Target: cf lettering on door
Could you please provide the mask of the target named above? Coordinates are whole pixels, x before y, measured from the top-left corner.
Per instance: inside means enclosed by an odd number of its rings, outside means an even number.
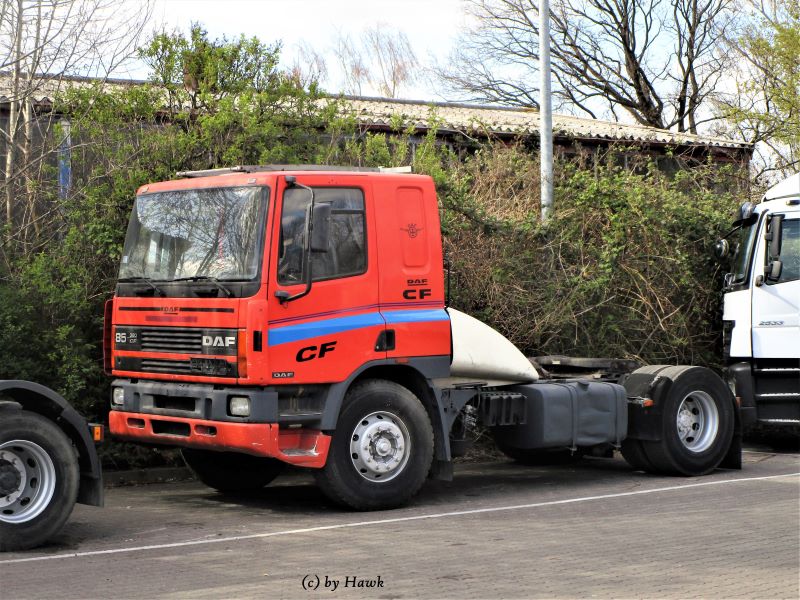
[[[432,295],[432,289],[423,288],[421,289],[407,289],[403,291],[403,295],[404,299],[409,300],[421,300]]]
[[[298,352],[295,359],[299,362],[304,362],[319,358],[324,358],[328,354],[334,351],[337,343],[336,341],[322,343],[318,346],[314,345],[302,348]]]

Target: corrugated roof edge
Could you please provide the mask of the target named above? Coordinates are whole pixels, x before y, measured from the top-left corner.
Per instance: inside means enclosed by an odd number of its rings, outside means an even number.
[[[717,146],[752,151],[753,143],[743,141],[660,129],[640,124],[634,124],[596,119],[589,119],[568,115],[553,114],[554,130],[564,132],[584,139],[653,142],[664,144]],[[460,109],[468,111],[485,111],[511,113],[530,118],[538,118],[539,112],[532,108],[469,104],[454,102],[429,101],[341,95],[330,97],[354,103],[406,106],[418,108],[431,108]],[[526,129],[508,123],[502,128],[496,128],[495,132],[506,134],[531,134]],[[588,132],[575,131],[569,128],[570,124],[579,124],[588,128],[604,127],[615,130],[601,133],[596,131]],[[399,113],[383,110],[375,113],[395,115]],[[454,123],[450,122],[445,124],[453,127]],[[636,132],[647,135],[636,135]],[[371,116],[378,117],[374,112]]]
[[[622,141],[699,146],[713,146],[751,151],[754,144],[743,141],[664,130],[641,125],[555,114],[553,118],[555,132],[585,140]],[[469,111],[488,111],[498,114],[514,114],[532,120],[538,120],[539,112],[533,108],[475,104],[459,102],[431,101],[330,94],[326,98],[330,100],[342,99],[347,102],[415,107],[419,109],[430,108],[451,109]],[[113,78],[99,79],[90,77],[66,75],[54,75],[49,84],[70,83],[86,84],[102,81],[108,84],[124,86],[147,84],[145,80]],[[506,123],[491,129],[493,133],[505,135],[534,135],[536,130],[513,123]],[[4,81],[12,74],[6,71],[0,71],[0,103],[9,101]],[[58,92],[51,87],[40,96],[34,95],[36,103],[51,103],[47,92]],[[445,123],[454,132],[466,132],[467,126],[455,122]],[[394,111],[376,111],[376,113],[394,115]],[[481,122],[480,118],[473,116],[471,120]],[[377,125],[388,125],[385,123],[373,123]]]

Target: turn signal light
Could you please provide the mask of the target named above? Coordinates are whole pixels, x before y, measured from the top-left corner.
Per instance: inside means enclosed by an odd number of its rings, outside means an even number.
[[[89,427],[92,439],[95,443],[99,443],[104,441],[104,426],[100,424],[90,424]]]
[[[248,336],[246,330],[239,330],[238,341],[237,356],[238,378],[247,378],[247,342]]]

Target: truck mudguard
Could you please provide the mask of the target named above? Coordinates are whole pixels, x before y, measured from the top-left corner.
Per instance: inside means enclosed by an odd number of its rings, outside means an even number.
[[[102,507],[104,500],[101,467],[99,459],[84,418],[62,397],[51,389],[39,384],[22,380],[0,380],[0,397],[8,398],[19,405],[22,409],[39,414],[51,420],[62,429],[76,447],[79,453],[80,485],[77,502]]]

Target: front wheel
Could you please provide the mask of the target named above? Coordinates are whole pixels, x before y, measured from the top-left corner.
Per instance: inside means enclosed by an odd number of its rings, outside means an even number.
[[[202,483],[223,493],[236,493],[256,491],[263,488],[276,478],[286,465],[277,459],[252,456],[239,453],[210,451],[184,448],[181,452],[185,462]]]
[[[409,501],[422,487],[432,463],[433,451],[433,431],[427,412],[415,395],[403,386],[387,380],[370,380],[356,385],[347,393],[325,467],[315,473],[318,484],[326,496],[337,503],[358,510],[374,510],[398,507]]]
[[[23,411],[4,411],[0,417],[0,551],[22,550],[38,546],[60,530],[73,510],[77,497],[79,485],[79,472],[76,452],[64,432],[49,420],[35,413]]]

